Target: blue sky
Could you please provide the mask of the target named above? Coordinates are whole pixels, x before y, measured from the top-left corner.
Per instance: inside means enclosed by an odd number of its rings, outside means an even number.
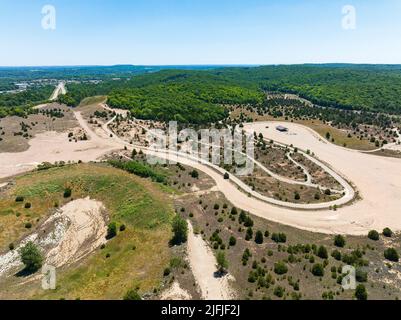
[[[362,63],[401,63],[401,0],[228,0],[7,0],[0,0],[0,66],[29,65],[97,65],[126,64],[146,65],[207,64],[281,64],[339,62]],[[56,31],[45,30],[41,27],[42,7],[51,3],[56,9]],[[349,4],[357,10],[356,30],[343,30],[342,25],[342,7]]]

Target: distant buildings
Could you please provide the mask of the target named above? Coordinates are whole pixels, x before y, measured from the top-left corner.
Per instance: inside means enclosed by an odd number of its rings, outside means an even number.
[[[288,132],[289,131],[288,128],[287,128],[283,126],[280,125],[276,127],[277,130],[281,132]]]

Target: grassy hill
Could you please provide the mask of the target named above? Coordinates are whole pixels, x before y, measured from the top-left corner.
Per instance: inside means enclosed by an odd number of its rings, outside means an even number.
[[[15,285],[19,280],[12,276],[8,283],[2,285],[7,298],[82,299],[121,299],[128,290],[138,287],[141,293],[152,291],[160,286],[164,269],[170,262],[170,250],[168,243],[171,237],[170,221],[173,215],[173,206],[164,186],[163,192],[159,185],[117,169],[104,165],[81,164],[56,168],[27,174],[17,178],[15,186],[0,198],[0,251],[7,251],[9,243],[17,241],[31,232],[53,212],[55,202],[60,206],[70,200],[63,197],[63,190],[67,187],[72,188],[72,198],[77,199],[89,196],[93,199],[103,202],[109,215],[110,221],[116,222],[118,226],[125,225],[127,230],[118,232],[118,236],[107,242],[105,249],[100,249],[76,265],[58,270],[57,290],[53,291],[42,291],[37,280],[24,286],[23,290]],[[24,201],[32,204],[31,209],[24,209],[24,203],[15,202],[16,195],[24,197]],[[29,230],[23,226],[29,221],[33,227]]]

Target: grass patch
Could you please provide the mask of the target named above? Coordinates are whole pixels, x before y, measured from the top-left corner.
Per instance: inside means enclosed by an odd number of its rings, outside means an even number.
[[[55,210],[55,202],[61,207],[70,200],[63,197],[65,188],[71,188],[73,200],[88,197],[103,202],[110,216],[110,221],[115,221],[118,226],[124,224],[127,229],[118,232],[118,235],[107,243],[106,248],[100,249],[90,257],[77,265],[63,270],[58,270],[58,286],[56,291],[42,291],[37,282],[29,289],[23,291],[14,285],[15,297],[55,299],[65,298],[70,299],[121,299],[127,290],[139,285],[141,293],[150,292],[159,286],[162,279],[164,269],[169,263],[171,257],[168,243],[171,237],[170,222],[174,213],[171,201],[167,195],[161,190],[160,185],[104,164],[79,164],[35,172],[16,178],[16,184],[0,201],[0,249],[5,251],[11,241],[15,243],[29,232],[23,225],[28,222],[32,223],[32,230]],[[16,195],[24,197],[24,202],[20,203],[15,202]],[[28,210],[24,209],[25,202],[32,202],[32,208]],[[22,212],[18,218],[17,212]]]
[[[94,97],[89,97],[82,100],[78,107],[82,107],[92,105],[103,103],[105,103],[107,99],[107,96],[92,96]]]

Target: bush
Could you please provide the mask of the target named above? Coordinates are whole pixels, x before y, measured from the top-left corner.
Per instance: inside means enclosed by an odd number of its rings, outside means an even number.
[[[29,272],[35,272],[41,268],[42,266],[43,260],[43,256],[38,247],[32,242],[28,242],[24,247],[20,249],[20,254],[21,262],[25,265],[25,269]]]
[[[366,289],[364,285],[360,284],[361,285],[358,285],[355,291],[355,298],[358,300],[367,300],[368,295]]]
[[[368,234],[368,238],[374,241],[378,241],[380,237],[378,232],[375,230],[371,230]]]
[[[341,261],[342,257],[341,253],[339,252],[341,251],[335,250],[334,250],[331,255],[332,257],[338,261]]]
[[[66,188],[64,191],[64,198],[68,198],[71,197],[72,193],[72,192],[71,188]]]
[[[236,245],[236,241],[235,237],[231,236],[229,240],[229,245],[231,246],[235,246]]]
[[[216,258],[217,262],[216,266],[218,270],[218,272],[222,274],[225,273],[228,267],[228,262],[223,251],[219,251]]]
[[[15,247],[13,243],[10,243],[9,246],[9,250],[11,251],[15,249]]]
[[[187,222],[181,217],[182,216],[176,215],[173,220],[172,226],[173,234],[172,244],[177,245],[179,245],[186,242],[187,241],[188,233],[188,227]]]
[[[117,224],[115,222],[111,222],[108,226],[107,233],[106,237],[108,240],[114,238],[117,234]]]
[[[313,266],[311,271],[314,276],[323,277],[324,275],[324,267],[320,264],[316,264]]]
[[[26,209],[30,209],[32,207],[31,203],[27,202],[27,204],[26,202],[24,206]]]
[[[361,283],[363,282],[367,282],[368,278],[368,276],[367,272],[366,272],[361,269],[359,267],[356,271],[356,280]]]
[[[122,224],[119,229],[121,232],[125,231],[126,229],[126,225],[124,224]]]
[[[192,170],[190,174],[192,178],[198,179],[199,177],[199,172],[196,170]]]
[[[134,289],[130,290],[124,295],[123,300],[142,300],[141,296],[139,294],[137,289]]]
[[[271,238],[274,242],[279,243],[285,243],[287,240],[287,238],[285,234],[283,233],[273,233]]]
[[[283,287],[279,286],[278,286],[276,287],[275,287],[274,291],[274,295],[275,295],[280,298],[282,298],[284,296],[285,290]]]
[[[165,268],[163,272],[163,276],[165,277],[169,275],[170,275],[171,271],[171,269],[167,267],[168,268]]]
[[[399,255],[397,251],[393,248],[389,248],[384,251],[384,256],[387,260],[395,262],[398,262],[399,260]]]
[[[277,262],[279,263],[275,263],[274,268],[274,272],[279,275],[282,275],[287,273],[288,272],[288,268],[284,262]]]
[[[24,197],[22,196],[17,196],[15,200],[17,202],[23,202],[24,201]]]
[[[25,223],[25,228],[27,229],[31,229],[32,228],[32,224],[30,222],[26,222],[28,223]]]
[[[248,241],[250,241],[253,237],[253,231],[251,227],[249,227],[246,232],[245,240]]]
[[[392,237],[393,235],[393,233],[391,229],[387,228],[386,227],[383,231],[383,235],[386,237]]]
[[[324,193],[326,194],[324,195],[330,196],[331,194],[331,190],[330,189],[326,189]]]
[[[345,246],[346,242],[345,238],[341,235],[336,235],[334,239],[334,245],[338,247],[343,248]]]
[[[255,242],[258,244],[263,244],[264,239],[263,234],[261,231],[257,231],[255,237]]]
[[[322,246],[320,246],[317,253],[317,256],[323,259],[327,259],[328,257],[328,253],[326,247]]]
[[[237,215],[238,213],[236,206],[235,208],[234,206],[231,210],[231,215]]]
[[[224,179],[227,180],[229,180],[230,176],[227,172],[224,174]]]

